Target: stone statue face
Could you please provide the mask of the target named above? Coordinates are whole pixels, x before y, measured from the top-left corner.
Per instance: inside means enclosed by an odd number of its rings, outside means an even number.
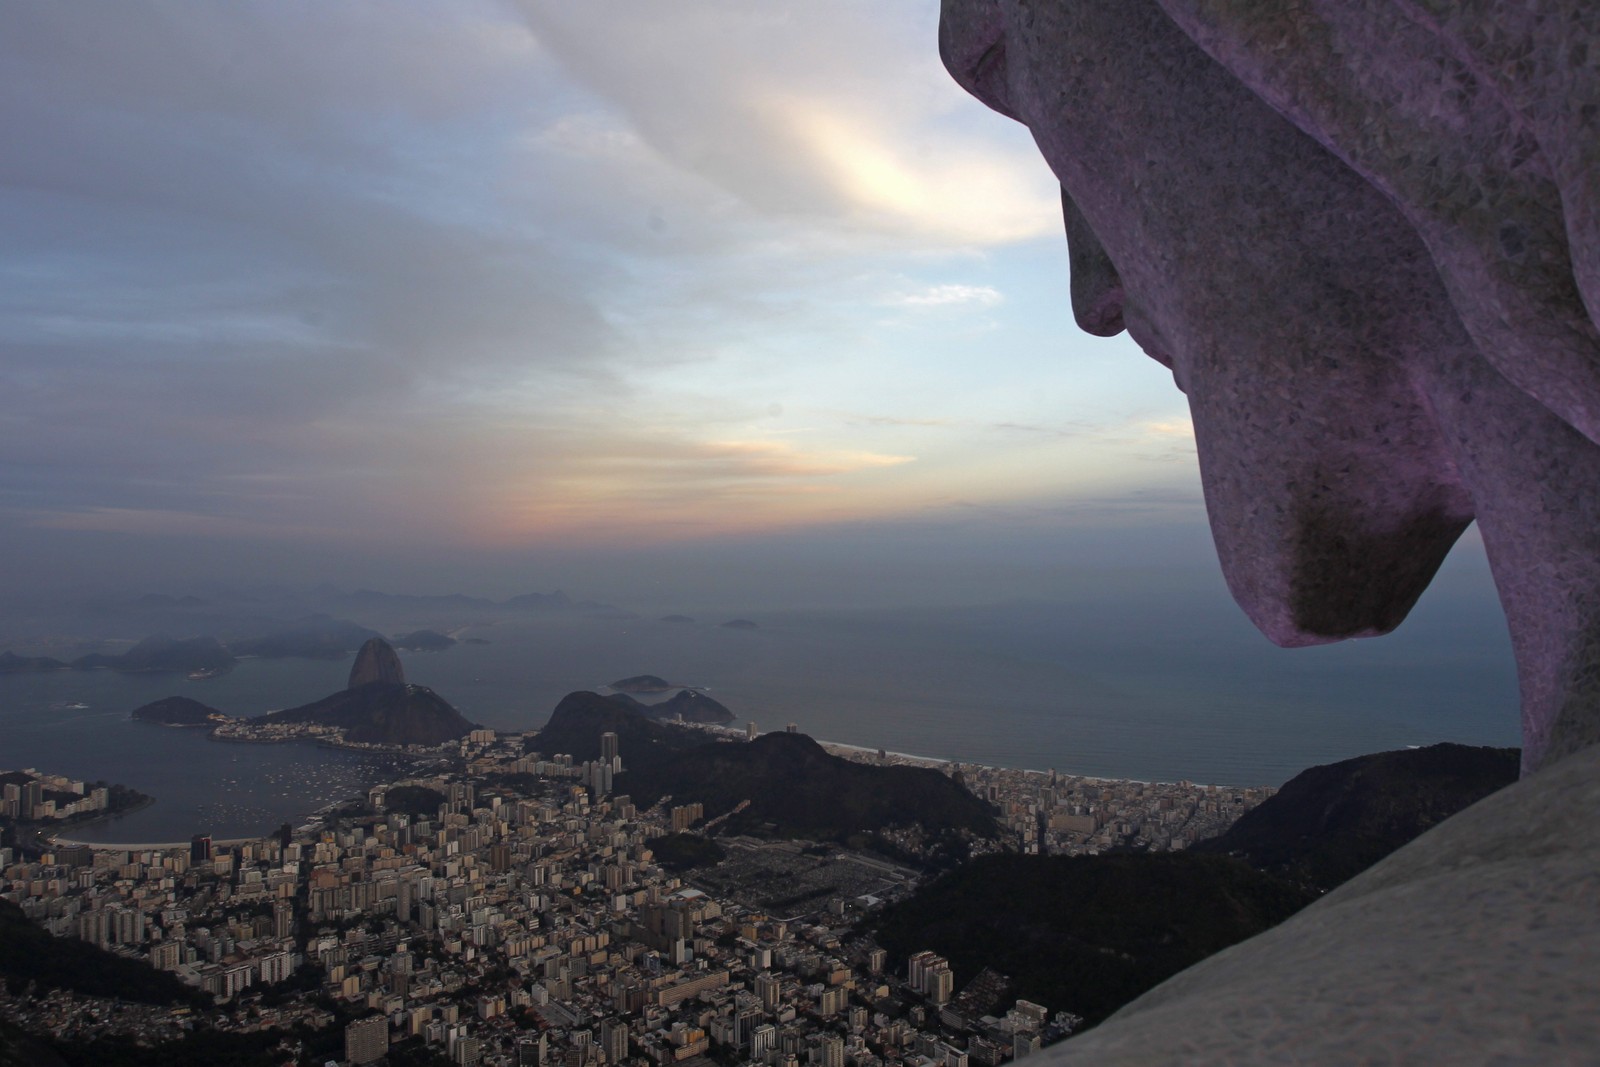
[[[1243,607],[1270,638],[1290,646],[1385,632],[1402,619],[1473,514],[1436,429],[1394,349],[1402,341],[1449,333],[1449,316],[1423,313],[1442,298],[1420,245],[1369,186],[1219,68],[1148,0],[1104,4],[1085,1],[1045,4],[946,3],[942,41],[949,67],[972,93],[1027,124],[1062,184],[1074,267],[1073,307],[1082,326],[1100,334],[1124,326],[1145,351],[1168,366],[1190,399],[1212,525],[1230,587]],[[1397,277],[1372,278],[1368,264],[1393,263]],[[1384,299],[1401,284],[1408,290],[1398,302]],[[1390,447],[1374,447],[1374,429]]]
[[[1600,644],[1600,452],[1584,434],[1599,429],[1600,345],[1584,348],[1590,325],[1550,218],[1561,218],[1561,194],[1500,104],[1411,132],[1419,120],[1486,88],[1429,33],[1392,14],[1395,0],[1299,5],[1291,15],[1257,13],[1287,7],[1235,0],[945,0],[940,50],[954,78],[987,105],[1026,124],[1062,185],[1076,320],[1091,333],[1128,332],[1147,353],[1169,367],[1191,403],[1207,507],[1223,568],[1234,596],[1266,636],[1286,646],[1383,633],[1401,621],[1467,523],[1478,517],[1510,623],[1524,692],[1525,767],[1600,738]],[[1320,8],[1338,8],[1346,37],[1380,58],[1346,64]],[[1447,69],[1457,80],[1424,92],[1417,85]]]

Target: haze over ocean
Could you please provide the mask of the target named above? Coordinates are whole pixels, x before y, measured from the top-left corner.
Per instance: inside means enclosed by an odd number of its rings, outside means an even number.
[[[761,727],[944,757],[1112,776],[1276,784],[1310,763],[1435,739],[1513,744],[1518,703],[1504,628],[1474,534],[1399,633],[1380,642],[1282,653],[1251,631],[1223,588],[1207,532],[1186,398],[1127,337],[1089,338],[1073,326],[1058,187],[1024,127],[1001,121],[952,82],[936,55],[937,3],[633,5],[623,19],[606,5],[469,0],[432,6],[84,3],[19,5],[0,40],[0,112],[13,135],[0,194],[5,289],[0,305],[0,544],[0,650],[54,652],[86,635],[38,618],[98,595],[318,585],[502,597],[554,587],[640,613],[641,622],[568,618],[485,630],[492,643],[405,657],[411,674],[489,726],[528,730],[566,693],[644,671],[699,684]],[[341,686],[348,663],[251,662],[209,683],[100,674],[0,677],[0,762],[125,781],[163,799],[126,825],[188,829],[219,796],[240,799],[239,763],[304,761],[333,777],[236,804],[240,833],[276,804],[297,811],[367,773],[320,749],[242,750],[125,722],[136,704],[179,691],[240,714],[309,701]],[[702,624],[677,630],[648,620],[681,610]],[[714,627],[737,614],[762,624],[753,635]]]
[[[1268,645],[1216,590],[1157,589],[1140,594],[1089,593],[1072,603],[1021,600],[988,606],[737,612],[760,624],[754,631],[723,628],[733,612],[699,612],[692,624],[562,613],[459,630],[487,640],[435,653],[402,653],[409,680],[431,686],[470,718],[500,730],[533,731],[563,695],[642,672],[701,687],[765,732],[795,725],[816,738],[950,759],[1105,777],[1275,786],[1308,766],[1373,751],[1445,741],[1515,746],[1518,728],[1516,688],[1502,618],[1485,592],[1479,565],[1469,553],[1450,567],[1404,627],[1386,639],[1285,652]],[[232,714],[254,714],[310,701],[344,686],[350,660],[245,660],[230,674],[206,681],[102,671],[0,676],[0,747],[5,763],[123,782],[159,798],[153,807],[82,835],[122,841],[177,840],[202,831],[222,836],[258,834],[383,778],[389,762],[305,745],[269,746],[210,743],[198,732],[132,723],[127,712],[149,700],[181,692]]]

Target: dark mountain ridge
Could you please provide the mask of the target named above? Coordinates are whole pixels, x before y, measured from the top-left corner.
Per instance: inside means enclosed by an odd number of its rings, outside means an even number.
[[[274,712],[249,720],[255,723],[294,722],[316,723],[343,728],[345,741],[368,744],[433,746],[461,738],[478,727],[432,690],[424,686],[399,682],[373,681],[340,691],[306,705]]]
[[[951,959],[958,987],[986,965],[1013,976],[1017,995],[1082,1015],[1091,1025],[1178,971],[1223,948],[1265,930],[1443,820],[1517,778],[1518,751],[1442,744],[1423,749],[1385,752],[1307,769],[1225,832],[1182,853],[1129,853],[1078,857],[984,856],[934,882],[870,920],[897,959],[926,947]]]
[[[1229,857],[1179,852],[1066,857],[993,854],[977,858],[925,886],[907,900],[890,906],[871,920],[877,936],[898,963],[917,950],[932,949],[950,960],[958,989],[986,966],[1011,976],[1014,995],[1082,1016],[1094,1025],[1132,999],[1199,960],[1276,925],[1313,900],[1315,895]]]
[[[624,692],[613,694],[607,698],[646,717],[661,721],[671,721],[681,718],[683,722],[707,724],[723,724],[735,721],[736,715],[724,705],[703,693],[689,689],[682,689],[666,700],[651,704],[644,703]]]
[[[679,753],[710,743],[705,734],[656,723],[614,699],[587,691],[569,693],[558,703],[546,725],[525,744],[525,751],[549,755],[566,754],[580,762],[600,759],[600,734],[607,732],[617,733],[623,766],[630,768],[655,766]]]
[[[1324,891],[1332,889],[1455,813],[1518,779],[1520,750],[1442,743],[1427,747],[1377,753],[1307,769],[1288,781],[1274,796],[1244,815],[1223,835],[1195,844],[1194,851],[1231,854],[1256,867]]]
[[[615,783],[616,792],[629,794],[642,809],[670,794],[675,803],[703,802],[708,818],[726,814],[746,800],[749,806],[722,824],[727,833],[833,840],[856,845],[887,828],[919,825],[931,835],[997,835],[993,808],[938,771],[928,768],[871,766],[832,756],[806,734],[772,733],[748,742],[710,739],[703,733],[654,722],[615,699],[577,691],[562,699],[545,727],[527,743],[527,750],[552,755],[565,752],[578,761],[599,759],[601,733],[616,732],[624,770]]]
[[[919,825],[931,834],[964,833],[993,838],[999,832],[992,807],[937,770],[922,767],[866,765],[831,755],[808,735],[778,732],[763,735],[752,741],[705,744],[659,766],[633,769],[624,754],[624,770],[616,786],[645,808],[669,793],[677,804],[688,801],[704,803],[707,816],[723,815],[747,800],[750,805],[723,823],[727,833],[846,842],[890,828]]]

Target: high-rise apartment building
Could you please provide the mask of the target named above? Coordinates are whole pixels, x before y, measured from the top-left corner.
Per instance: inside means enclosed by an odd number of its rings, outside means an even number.
[[[388,1021],[385,1016],[379,1015],[349,1023],[345,1029],[345,1060],[354,1065],[371,1063],[381,1058],[387,1053],[389,1044]]]
[[[607,1018],[600,1023],[600,1042],[607,1064],[614,1065],[622,1063],[629,1054],[629,1028],[627,1020],[622,1018]]]

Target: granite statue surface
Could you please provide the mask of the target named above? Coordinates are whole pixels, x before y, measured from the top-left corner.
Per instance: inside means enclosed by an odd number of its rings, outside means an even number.
[[[1098,335],[1126,331],[1189,395],[1211,525],[1230,589],[1259,629],[1286,646],[1385,633],[1401,621],[1469,521],[1478,520],[1511,630],[1522,690],[1524,765],[1529,770],[1600,740],[1600,310],[1599,172],[1600,5],[1385,0],[1264,4],[1247,0],[1047,0],[951,0],[944,5],[940,48],[955,79],[991,107],[1027,124],[1062,186],[1078,324]]]
[[[1461,532],[1477,520],[1509,625],[1521,690],[1524,782],[1451,820],[1279,928],[1175,978],[1057,1053],[1074,1062],[1409,1062],[1424,1050],[1437,1062],[1590,1062],[1600,1044],[1600,840],[1591,831],[1600,731],[1600,15],[1593,0],[944,0],[939,45],[947,69],[977,99],[1027,125],[1061,185],[1075,320],[1090,334],[1127,333],[1170,371],[1191,406],[1208,513],[1225,577],[1238,603],[1273,642],[1296,646],[1385,633],[1402,621]]]

